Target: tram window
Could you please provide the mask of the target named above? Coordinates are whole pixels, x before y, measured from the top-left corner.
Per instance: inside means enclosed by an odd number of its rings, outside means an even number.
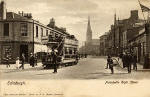
[[[68,51],[66,47],[65,50],[65,54],[68,54]]]
[[[55,37],[58,38],[58,34],[55,34]]]
[[[70,54],[72,54],[72,50],[70,48],[69,53]]]
[[[54,32],[50,31],[50,35],[53,35],[53,33]]]
[[[52,36],[55,37],[55,33],[53,33]]]

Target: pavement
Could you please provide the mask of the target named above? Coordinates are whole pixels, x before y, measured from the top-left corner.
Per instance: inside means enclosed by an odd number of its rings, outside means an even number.
[[[139,63],[137,63],[137,71],[150,71],[150,69],[143,69],[143,65]],[[118,63],[121,68],[123,68],[123,63],[122,63],[122,59],[121,58],[118,59],[118,57],[112,57],[115,58],[118,61]],[[133,65],[132,65],[133,66]],[[132,68],[133,68],[133,67]]]
[[[36,63],[38,64],[34,67],[30,66],[30,64],[24,64],[24,69],[18,69],[16,64],[10,64],[10,67],[7,68],[6,64],[1,64],[0,67],[0,72],[8,72],[19,71],[23,71],[35,69],[42,68],[42,65],[44,64],[40,63]],[[21,65],[21,64],[20,63],[20,65]]]

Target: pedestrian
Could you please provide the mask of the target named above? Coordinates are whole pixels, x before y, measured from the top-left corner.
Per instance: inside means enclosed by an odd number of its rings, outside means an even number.
[[[131,69],[132,59],[132,55],[128,52],[126,59],[126,63],[128,71],[128,73],[131,73]]]
[[[118,56],[118,62],[120,58],[120,54],[118,54],[117,58]]]
[[[114,72],[113,65],[113,61],[111,57],[112,56],[108,56],[107,62],[108,60],[109,69],[111,70],[111,74],[115,73]]]
[[[109,66],[109,60],[110,56],[108,54],[107,60],[107,64],[105,69],[111,68]]]
[[[53,69],[54,67],[54,72],[52,73],[57,73],[57,55],[55,50],[54,49],[53,47],[51,54],[52,58]]]
[[[79,54],[77,52],[75,58],[76,56],[76,63],[78,63],[79,58]]]
[[[34,61],[35,66],[37,66],[37,54],[35,54]]]
[[[137,72],[137,57],[134,53],[133,60],[133,70],[136,70]]]
[[[46,55],[45,53],[42,57],[42,61],[43,67],[46,60]]]
[[[24,53],[22,53],[21,58],[21,65],[22,66],[18,67],[24,69],[24,65],[25,59]]]
[[[35,59],[34,60],[34,56],[31,52],[30,57],[29,61],[30,65],[30,66],[34,67],[34,63]]]
[[[85,54],[85,58],[87,58],[87,54]]]
[[[127,67],[126,66],[126,61],[127,55],[124,51],[122,58],[123,68]]]
[[[9,55],[7,53],[6,58],[6,66],[7,68],[10,67],[9,61],[10,59]]]
[[[16,69],[19,69],[20,63],[19,57],[17,57],[16,60]]]

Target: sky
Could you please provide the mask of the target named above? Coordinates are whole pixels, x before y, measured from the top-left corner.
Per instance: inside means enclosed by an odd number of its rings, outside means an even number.
[[[110,31],[110,25],[113,24],[114,19],[114,15],[116,12],[117,18],[121,19],[125,19],[130,17],[130,11],[133,10],[139,10],[139,14],[140,18],[143,18],[141,13],[140,6],[138,2],[138,0],[4,0],[6,1],[7,11],[10,11],[18,13],[18,11],[23,11],[26,13],[32,13],[33,18],[37,20],[46,25],[48,24],[51,18],[55,18],[56,26],[61,27],[65,27],[69,33],[75,35],[76,37],[80,42],[81,45],[83,40],[84,41],[85,41],[87,28],[88,16],[90,16],[91,25],[93,38],[97,39],[106,32]],[[144,5],[148,6],[150,9],[150,0],[140,0],[140,2]]]

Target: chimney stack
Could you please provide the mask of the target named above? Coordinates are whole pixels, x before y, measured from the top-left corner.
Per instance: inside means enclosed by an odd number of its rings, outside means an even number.
[[[138,20],[139,18],[138,14],[138,10],[133,10],[132,9],[130,18],[133,20]]]
[[[5,18],[6,20],[6,5],[5,1],[1,1],[0,6],[0,19],[4,20]]]
[[[24,16],[24,12],[22,10],[22,16]]]

